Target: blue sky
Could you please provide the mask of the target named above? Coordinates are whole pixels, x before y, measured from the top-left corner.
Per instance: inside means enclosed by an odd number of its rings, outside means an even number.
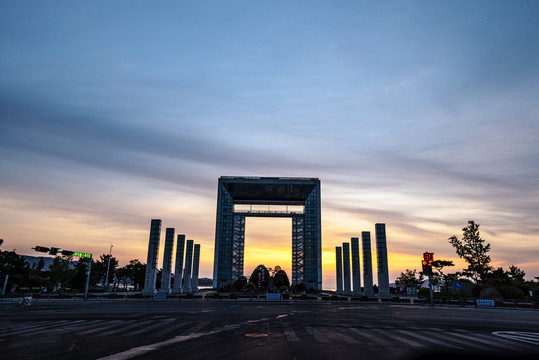
[[[391,277],[408,268],[417,268],[422,251],[429,250],[447,259],[456,257],[446,240],[472,219],[481,224],[482,234],[492,245],[492,257],[496,266],[520,265],[530,277],[539,275],[539,221],[539,143],[539,90],[539,4],[535,1],[416,1],[379,3],[360,1],[278,1],[264,2],[242,1],[161,2],[125,1],[25,1],[0,4],[0,190],[0,236],[5,239],[4,247],[30,254],[34,245],[76,246],[98,253],[106,253],[111,242],[122,263],[134,258],[145,259],[150,218],[163,218],[164,227],[174,227],[202,244],[202,275],[211,276],[212,270],[217,177],[227,175],[318,177],[322,180],[324,265],[325,285],[334,277],[334,247],[365,230],[374,230],[374,222],[387,223]],[[261,228],[251,243],[263,245],[267,231]]]

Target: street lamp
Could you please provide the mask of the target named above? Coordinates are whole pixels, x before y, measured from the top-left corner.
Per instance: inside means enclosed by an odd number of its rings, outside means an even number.
[[[112,249],[113,245],[111,244],[109,252],[108,262],[106,275],[105,282],[105,291],[108,291],[108,279],[110,266],[111,256]]]

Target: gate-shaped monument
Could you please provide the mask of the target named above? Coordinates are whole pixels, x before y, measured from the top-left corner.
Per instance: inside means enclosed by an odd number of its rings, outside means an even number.
[[[292,283],[304,282],[308,287],[312,286],[318,290],[322,290],[321,244],[320,180],[316,178],[284,178],[262,177],[220,177],[218,183],[217,211],[215,245],[213,284],[214,288],[231,283],[243,275],[245,220],[245,216],[272,217],[292,217]],[[252,205],[268,205],[268,210],[252,210]],[[285,210],[270,210],[271,205],[286,206]],[[293,211],[288,211],[288,206],[295,206]],[[244,205],[251,205],[250,209]],[[297,211],[298,207],[302,210]]]

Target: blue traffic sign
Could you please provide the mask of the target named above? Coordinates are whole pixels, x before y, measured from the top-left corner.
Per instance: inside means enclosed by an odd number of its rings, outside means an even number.
[[[454,283],[454,287],[457,289],[461,289],[462,287],[462,282],[460,281],[455,281]]]

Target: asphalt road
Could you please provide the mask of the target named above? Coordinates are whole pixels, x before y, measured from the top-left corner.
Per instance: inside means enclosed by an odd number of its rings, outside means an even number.
[[[141,301],[38,301],[27,307],[10,304],[0,304],[0,358],[6,359],[217,359],[444,359],[483,358],[487,359],[523,357],[528,358],[539,355],[539,310],[485,309],[361,303],[280,302],[176,301],[159,302]]]

